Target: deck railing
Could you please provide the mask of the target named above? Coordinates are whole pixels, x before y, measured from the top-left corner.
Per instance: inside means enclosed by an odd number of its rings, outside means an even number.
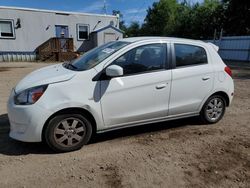
[[[70,60],[76,58],[76,54],[74,51],[74,49],[73,38],[60,38],[54,37],[52,38],[51,38],[42,44],[37,48],[37,52],[39,60],[46,61],[65,61]]]

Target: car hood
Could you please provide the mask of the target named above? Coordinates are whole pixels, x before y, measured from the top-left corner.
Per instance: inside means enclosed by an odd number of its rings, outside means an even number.
[[[17,93],[26,89],[41,85],[43,85],[60,82],[66,81],[72,79],[76,74],[76,72],[68,69],[64,68],[62,64],[55,64],[57,65],[53,65],[42,68],[30,73],[26,76],[17,84],[15,88],[15,92]]]

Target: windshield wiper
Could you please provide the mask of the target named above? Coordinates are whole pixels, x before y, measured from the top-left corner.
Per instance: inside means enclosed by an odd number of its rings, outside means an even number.
[[[77,70],[78,68],[72,64],[70,63],[65,63],[63,64],[64,66],[65,67],[72,70],[72,69]]]

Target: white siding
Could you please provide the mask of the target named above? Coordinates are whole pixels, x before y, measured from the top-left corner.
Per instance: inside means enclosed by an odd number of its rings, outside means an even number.
[[[15,39],[0,39],[0,52],[4,52],[8,51],[15,52],[32,52],[40,45],[52,37],[55,37],[55,25],[67,25],[69,28],[69,36],[75,39],[74,40],[75,50],[77,50],[83,45],[84,41],[77,41],[77,24],[88,24],[90,27],[90,32],[92,32],[96,24],[101,21],[96,28],[96,30],[103,27],[108,26],[112,20],[115,24],[119,21],[116,17],[112,16],[84,14],[78,14],[74,13],[67,15],[56,14],[55,12],[47,12],[27,10],[9,9],[0,7],[0,19],[9,19],[14,20],[14,26],[19,17],[21,21],[21,28],[15,29],[16,37]],[[45,29],[49,26],[48,30]]]

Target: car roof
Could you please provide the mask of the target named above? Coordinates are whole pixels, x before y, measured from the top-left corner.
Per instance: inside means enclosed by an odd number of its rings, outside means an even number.
[[[195,43],[199,42],[197,43],[207,44],[204,42],[199,40],[187,39],[183,38],[167,37],[159,37],[155,36],[157,37],[135,37],[125,38],[121,39],[121,41],[130,42],[130,43],[141,42],[149,40],[167,40],[173,42],[197,42]]]

